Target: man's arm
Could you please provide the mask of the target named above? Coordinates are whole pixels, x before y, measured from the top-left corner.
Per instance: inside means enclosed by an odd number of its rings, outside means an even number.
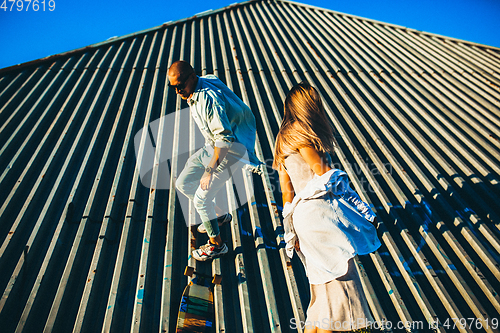
[[[207,100],[206,107],[206,119],[208,127],[213,136],[214,146],[222,148],[229,148],[235,140],[235,137],[231,127],[231,124],[228,118],[226,111],[226,105],[224,101],[220,98],[214,98]]]
[[[213,157],[207,166],[215,170],[226,156],[235,138],[233,133],[226,113],[224,101],[220,98],[212,98],[207,98],[205,106],[207,124],[210,131],[212,133],[215,147]],[[200,181],[200,185],[203,190],[209,190],[211,185],[212,176],[213,170],[212,173],[204,173]]]

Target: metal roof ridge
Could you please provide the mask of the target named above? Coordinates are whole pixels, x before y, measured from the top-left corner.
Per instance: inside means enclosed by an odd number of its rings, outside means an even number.
[[[437,37],[458,42],[461,42],[477,46],[484,47],[500,51],[500,47],[493,46],[457,38],[434,33],[407,27],[400,25],[381,21],[351,14],[337,11],[317,6],[302,3],[290,0],[275,0],[273,1],[288,3],[293,4],[298,6],[311,8],[329,12],[336,14],[343,15],[371,22],[406,30]]]
[[[133,33],[114,38],[101,42],[95,44],[91,44],[90,47],[97,47],[112,42],[128,38],[164,28],[181,23],[208,16],[234,8],[242,6],[252,2],[263,1],[261,0],[249,0],[241,2],[236,2],[224,7],[214,10],[212,9],[201,12],[189,17],[173,21],[166,22],[161,25],[150,28]]]

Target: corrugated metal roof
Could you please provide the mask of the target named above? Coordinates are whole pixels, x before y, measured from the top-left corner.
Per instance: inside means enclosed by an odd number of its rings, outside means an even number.
[[[176,191],[157,189],[159,171],[154,168],[151,187],[141,185],[134,148],[134,134],[164,115],[175,114],[175,122],[157,132],[175,153],[183,144],[193,148],[199,137],[188,113],[174,112],[186,106],[167,86],[166,69],[177,58],[189,61],[199,75],[215,73],[251,107],[258,121],[257,152],[269,167],[262,176],[241,174],[247,190],[237,194],[229,182],[224,195],[235,221],[221,232],[230,245],[231,253],[212,262],[212,271],[223,274],[223,283],[215,289],[217,332],[294,332],[292,319],[303,322],[309,299],[307,279],[299,261],[288,259],[284,252],[279,208],[281,202],[277,174],[270,168],[274,139],[281,121],[283,100],[290,87],[305,79],[320,89],[328,115],[338,131],[335,164],[347,172],[360,197],[374,206],[381,222],[378,230],[383,246],[375,253],[357,258],[357,266],[376,321],[389,320],[396,328],[397,321],[423,323],[413,331],[429,332],[428,323],[436,320],[453,325],[449,318],[480,318],[488,329],[479,329],[480,322],[470,319],[464,328],[439,327],[439,331],[498,331],[494,324],[499,317],[500,189],[500,49],[285,1],[250,1],[59,55],[0,70],[0,166],[1,202],[0,323],[3,332],[97,332],[174,332],[181,292],[188,280],[181,274],[187,262],[192,236],[185,223]],[[169,165],[172,176],[179,174],[185,160],[174,156]],[[187,215],[192,222],[197,217],[192,208]],[[175,177],[170,178],[169,188],[174,188]],[[209,265],[200,265],[199,269],[210,270]]]

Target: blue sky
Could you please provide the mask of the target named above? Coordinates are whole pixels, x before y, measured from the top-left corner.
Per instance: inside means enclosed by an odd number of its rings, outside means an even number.
[[[21,0],[14,3],[7,0],[0,0],[1,5],[0,12],[0,68],[6,67],[83,47],[103,41],[114,36],[120,36],[161,25],[165,22],[189,17],[205,10],[221,8],[231,4],[234,0],[187,1],[155,0],[134,1],[126,0],[94,1],[50,0],[38,0],[39,11],[34,12],[33,7],[34,2],[24,1],[22,11],[17,10]],[[398,25],[493,46],[500,47],[500,0],[320,0],[304,0],[300,2]],[[45,1],[45,12],[41,2]],[[50,8],[55,4],[54,10],[50,12]]]

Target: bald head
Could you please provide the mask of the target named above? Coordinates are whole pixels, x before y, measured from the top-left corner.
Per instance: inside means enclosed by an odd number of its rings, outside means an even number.
[[[169,82],[169,86],[175,89],[176,93],[183,99],[188,99],[193,93],[196,87],[198,80],[193,68],[189,63],[185,61],[180,60],[174,62],[170,67],[167,73]]]
[[[170,67],[168,71],[168,75],[171,76],[176,76],[181,77],[183,78],[188,76],[192,73],[194,72],[194,71],[192,67],[188,62],[181,60],[177,61],[175,61]]]

